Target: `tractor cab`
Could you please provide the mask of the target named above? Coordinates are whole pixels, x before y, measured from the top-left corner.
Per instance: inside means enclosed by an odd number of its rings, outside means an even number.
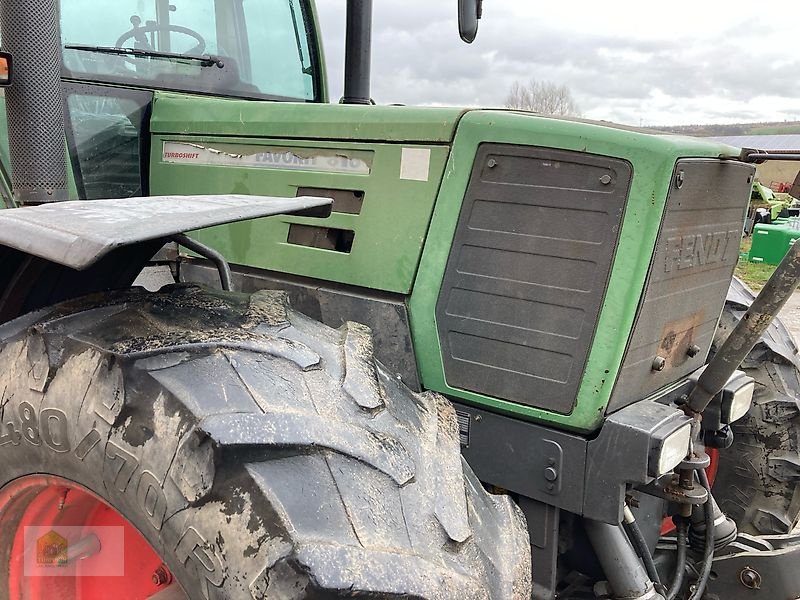
[[[328,105],[313,0],[70,0],[2,0],[0,81],[12,79],[0,101],[9,129],[0,136],[0,189],[12,210],[0,210],[0,552],[0,598],[38,600],[103,598],[213,600],[352,597],[484,600],[786,598],[800,595],[798,513],[800,362],[793,341],[770,322],[800,282],[800,244],[796,244],[757,298],[731,284],[756,163],[789,156],[587,121],[497,109],[373,106],[369,83],[372,0],[348,0],[343,105]],[[482,0],[458,0],[459,33],[466,43],[475,39]],[[141,269],[156,262],[166,274],[151,293],[138,285]]]
[[[121,0],[90,11],[85,0],[60,0],[60,19],[63,56],[62,79],[67,108],[67,139],[75,185],[74,196],[87,199],[130,197],[150,193],[140,160],[146,153],[146,122],[154,92],[160,90],[229,98],[323,103],[327,98],[314,10],[306,0]]]

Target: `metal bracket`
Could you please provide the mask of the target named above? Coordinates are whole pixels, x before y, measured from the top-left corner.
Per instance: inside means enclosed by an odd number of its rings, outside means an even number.
[[[800,154],[796,153],[784,152],[777,150],[765,150],[759,149],[743,148],[738,159],[745,163],[760,164],[767,161],[800,161]]]
[[[770,600],[780,598],[797,598],[800,594],[800,571],[796,568],[800,557],[800,535],[795,534],[753,537],[740,534],[735,542],[727,548],[734,551],[714,559],[713,572],[717,575],[709,581],[706,593],[709,598],[722,599],[743,597]]]
[[[224,291],[232,291],[232,275],[230,266],[224,256],[216,250],[189,237],[184,234],[177,234],[171,238],[180,245],[213,262],[217,269],[219,274],[221,286]]]

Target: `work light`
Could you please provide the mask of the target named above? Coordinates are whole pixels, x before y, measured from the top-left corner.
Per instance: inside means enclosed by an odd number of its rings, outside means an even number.
[[[740,419],[746,415],[751,407],[755,384],[754,379],[746,375],[741,371],[736,371],[733,376],[729,379],[721,393],[721,400],[720,419],[723,424],[730,424]]]
[[[650,476],[659,477],[673,470],[688,455],[691,432],[691,422],[683,422],[678,427],[667,433],[662,437],[654,437],[650,455]]]

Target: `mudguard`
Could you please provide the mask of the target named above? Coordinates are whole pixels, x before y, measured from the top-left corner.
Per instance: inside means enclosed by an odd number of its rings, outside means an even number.
[[[310,197],[284,198],[237,195],[202,196],[169,196],[87,201],[73,201],[33,206],[0,212],[0,244],[77,270],[85,270],[111,252],[121,247],[154,240],[165,239],[183,232],[250,219],[309,210],[330,205],[332,199]]]
[[[292,198],[234,195],[169,196],[87,201],[72,201],[0,211],[0,323],[50,304],[90,293],[129,286],[156,251],[176,234],[233,222],[282,214],[311,214],[322,217],[330,212],[331,199],[305,196]]]

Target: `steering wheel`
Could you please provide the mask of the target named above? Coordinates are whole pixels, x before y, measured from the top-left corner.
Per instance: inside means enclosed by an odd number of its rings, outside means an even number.
[[[133,38],[142,45],[146,45],[148,50],[154,50],[144,34],[155,32],[172,32],[184,34],[193,38],[197,41],[197,45],[184,54],[201,55],[206,47],[206,42],[202,35],[196,31],[186,27],[175,25],[161,25],[155,24],[139,27],[137,21],[132,19],[133,28],[118,38],[115,45],[118,48],[122,48],[124,43]]]

